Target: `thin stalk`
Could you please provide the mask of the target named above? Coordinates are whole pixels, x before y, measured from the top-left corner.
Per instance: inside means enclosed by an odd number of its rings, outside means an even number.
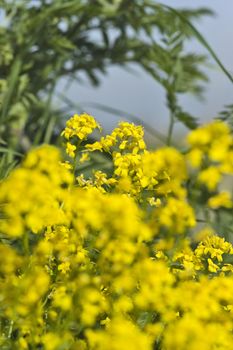
[[[23,248],[26,255],[26,256],[29,255],[29,250],[30,252],[29,245],[29,236],[28,232],[26,232],[23,237]]]
[[[43,121],[43,126],[42,124],[36,135],[33,143],[34,145],[38,145],[39,144],[42,137],[43,133],[46,129],[49,119],[51,103],[52,103],[52,99],[55,88],[55,82],[54,82],[50,90],[47,101],[46,106],[45,112],[41,118]]]
[[[16,98],[14,94],[17,87],[19,77],[22,64],[21,58],[17,57],[17,59],[16,57],[14,63],[12,66],[10,74],[8,80],[8,89],[5,95],[3,100],[2,111],[0,115],[0,124],[4,123],[5,122],[7,118],[7,114],[12,103],[12,99]]]
[[[168,129],[167,142],[166,142],[168,146],[170,146],[172,142],[172,136],[175,124],[175,116],[173,111],[171,111],[170,116],[169,128]]]
[[[169,147],[171,145],[172,141],[172,137],[174,129],[176,119],[177,103],[175,92],[175,87],[173,90],[172,86],[173,87],[175,83],[174,81],[171,86],[167,89],[167,93],[166,97],[167,101],[167,106],[170,112],[169,118],[170,117],[169,125],[166,143]]]
[[[217,64],[232,83],[233,83],[233,77],[232,75],[223,64],[215,52],[209,44],[204,37],[191,22],[186,19],[184,15],[183,15],[178,11],[172,7],[159,3],[160,6],[167,9],[168,10],[173,13],[181,19],[184,23],[188,25],[197,39],[206,49]]]
[[[12,334],[14,321],[12,320],[11,319],[10,324],[7,337],[9,338],[7,339],[10,339]]]
[[[49,121],[45,134],[44,141],[45,144],[50,143],[50,142],[54,128],[56,123],[56,118],[54,114]]]
[[[80,139],[77,143],[76,148],[75,156],[73,160],[73,171],[74,181],[75,179],[76,165],[77,165],[76,163],[78,155],[78,150],[80,146],[82,141]]]

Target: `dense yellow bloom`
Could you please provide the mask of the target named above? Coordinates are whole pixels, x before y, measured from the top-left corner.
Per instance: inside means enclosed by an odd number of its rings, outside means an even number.
[[[232,245],[228,242],[227,243],[224,239],[217,236],[210,236],[212,237],[207,237],[205,240],[200,243],[199,244],[195,251],[196,256],[208,255],[212,258],[216,258],[219,262],[223,261],[222,255],[225,254],[233,254],[233,249]]]
[[[157,220],[158,224],[158,228],[165,227],[173,234],[180,234],[185,232],[188,227],[194,227],[196,223],[195,216],[193,209],[184,201],[179,200],[174,198],[169,198],[165,206],[161,206],[155,210],[155,216]]]
[[[81,144],[99,125],[91,115],[73,115],[62,134],[66,140],[65,148],[69,161],[64,161],[56,147],[44,145],[29,152],[20,165],[12,171],[8,177],[0,183],[0,299],[1,303],[0,316],[1,331],[0,349],[83,350],[152,350],[156,348],[163,350],[202,350],[230,349],[233,341],[232,329],[233,319],[233,266],[232,262],[233,248],[231,243],[215,234],[216,228],[221,228],[226,235],[232,202],[229,191],[217,191],[224,174],[232,174],[232,135],[229,128],[222,122],[218,121],[192,131],[188,137],[190,147],[185,154],[171,147],[163,147],[151,152],[147,151],[143,136],[143,128],[130,123],[122,122],[108,135],[93,143]],[[104,155],[109,162],[107,167],[89,167],[95,156]]]
[[[232,208],[233,206],[233,204],[230,193],[225,191],[223,191],[216,195],[209,198],[208,203],[209,207],[215,209],[220,208],[218,207]]]
[[[213,166],[211,166],[201,171],[198,176],[198,180],[202,183],[205,184],[210,191],[215,189],[220,182],[221,180],[221,173],[219,169]]]
[[[215,190],[222,178],[223,174],[233,174],[233,156],[232,158],[233,139],[232,134],[228,125],[220,120],[216,120],[206,125],[204,125],[188,134],[187,140],[190,148],[186,156],[187,160],[189,160],[192,166],[201,169],[200,173],[198,174],[198,178],[201,183],[205,184],[210,191]]]
[[[193,167],[197,168],[201,166],[204,156],[204,155],[201,149],[197,148],[192,148],[187,155],[187,158],[189,162],[190,162]]]
[[[100,129],[99,125],[92,116],[85,113],[80,115],[76,114],[66,122],[66,127],[64,130],[61,135],[65,137],[68,141],[69,140],[76,136],[79,140],[85,140],[89,134],[90,134],[96,129]]]
[[[149,337],[138,329],[138,327],[126,319],[122,318],[116,318],[111,321],[105,332],[103,331],[87,331],[87,335],[88,341],[90,345],[90,349],[106,350],[110,349],[115,350],[150,350],[152,341]]]
[[[64,167],[60,163],[60,155],[58,150],[51,146],[45,146],[31,151],[25,159],[21,168],[15,169],[6,181],[0,185],[0,200],[2,204],[3,212],[7,219],[0,222],[0,229],[6,234],[12,236],[19,236],[24,234],[29,229],[36,233],[47,226],[67,222],[60,204],[63,200],[63,196],[66,192],[65,188],[73,182],[72,174]]]
[[[230,130],[229,126],[225,123],[219,120],[216,120],[206,125],[202,126],[195,130],[189,133],[188,137],[187,138],[188,142],[192,147],[196,147],[202,149],[208,149],[205,147],[207,147],[216,143],[216,142],[220,145],[222,140],[224,142],[222,146],[224,149],[227,143],[228,144],[229,144],[233,141],[228,137],[230,134]],[[211,152],[211,148],[209,151]]]
[[[142,126],[136,126],[132,123],[124,122],[120,122],[118,127],[113,130],[113,132],[105,137],[102,137],[100,141],[95,143],[86,145],[86,148],[92,151],[97,150],[111,152],[112,148],[118,146],[119,150],[123,153],[128,152],[136,154],[145,149],[146,147],[145,143],[143,139],[144,132]]]

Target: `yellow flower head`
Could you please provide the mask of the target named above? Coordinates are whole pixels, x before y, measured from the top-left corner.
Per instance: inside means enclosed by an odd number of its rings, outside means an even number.
[[[65,137],[65,139],[69,140],[76,136],[80,141],[82,141],[86,139],[88,135],[89,135],[96,129],[101,129],[100,125],[97,123],[93,116],[90,115],[86,113],[84,113],[80,115],[76,114],[67,121],[65,129],[62,131],[61,135]]]

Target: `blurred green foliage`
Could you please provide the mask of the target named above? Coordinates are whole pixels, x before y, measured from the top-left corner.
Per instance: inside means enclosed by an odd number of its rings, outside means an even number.
[[[208,79],[201,69],[206,60],[205,56],[187,52],[184,48],[185,44],[194,35],[188,23],[212,13],[208,9],[184,10],[174,11],[152,0],[93,0],[89,1],[83,0],[0,0],[1,21],[0,37],[0,135],[3,148],[23,152],[33,144],[55,141],[56,133],[54,127],[62,122],[61,116],[70,109],[69,104],[62,109],[53,104],[57,86],[62,77],[81,84],[81,77],[86,76],[94,86],[98,84],[110,65],[116,64],[125,67],[132,63],[136,63],[148,72],[166,90],[167,104],[172,116],[172,123],[168,137],[170,143],[173,122],[179,120],[190,128],[196,127],[196,120],[179,106],[177,95],[190,92],[199,95],[202,91],[202,83]]]

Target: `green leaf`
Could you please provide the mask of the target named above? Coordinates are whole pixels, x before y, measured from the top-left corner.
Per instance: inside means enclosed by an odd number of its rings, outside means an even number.
[[[178,111],[180,112],[176,113],[176,119],[182,123],[188,128],[190,129],[194,129],[198,126],[198,122],[196,118],[192,116],[188,113],[183,111]]]
[[[159,5],[167,9],[176,15],[185,23],[189,26],[192,31],[192,32],[194,35],[198,40],[207,50],[211,56],[231,82],[233,83],[233,77],[231,73],[227,70],[215,52],[211,47],[204,37],[188,19],[181,13],[175,9],[169,6],[162,4]]]

